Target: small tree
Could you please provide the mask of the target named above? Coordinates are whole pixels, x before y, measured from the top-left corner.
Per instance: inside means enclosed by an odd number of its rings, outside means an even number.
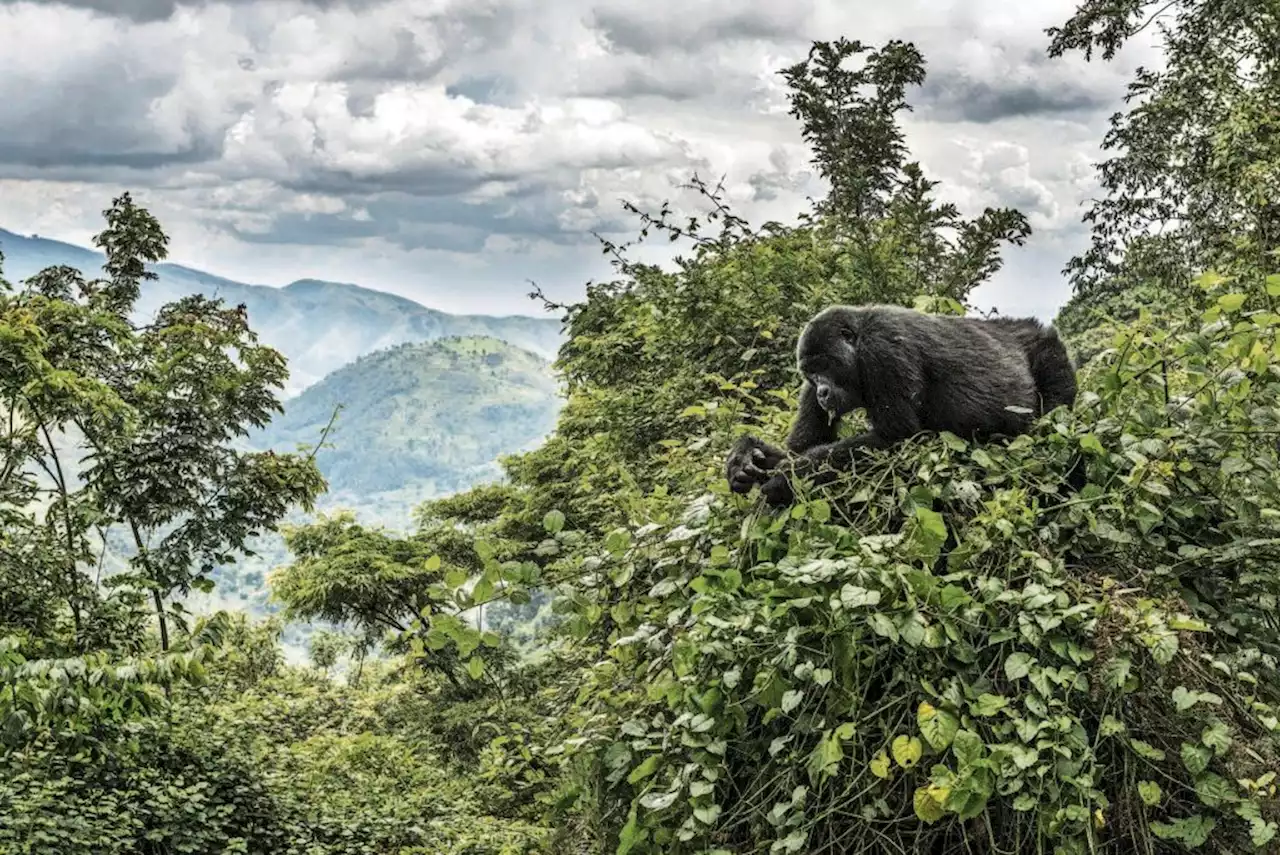
[[[0,341],[0,359],[6,367],[0,389],[8,424],[0,490],[8,490],[23,509],[14,518],[32,568],[71,609],[77,646],[85,645],[83,611],[99,594],[83,570],[103,558],[114,526],[122,526],[134,549],[129,571],[111,580],[113,587],[149,592],[156,611],[162,650],[170,646],[165,598],[197,586],[208,590],[212,568],[246,549],[247,538],[273,527],[295,505],[309,510],[325,484],[311,457],[241,451],[236,444],[281,409],[277,397],[287,374],[281,354],[258,343],[243,311],[197,295],[163,307],[151,324],[139,327],[130,319],[144,281],[156,278],[145,265],[165,257],[167,239],[156,220],[124,193],[104,213],[108,226],[94,241],[106,252],[105,278],[88,281],[69,267],[50,268],[29,279],[24,290],[2,298],[5,336]],[[44,490],[30,471],[42,472],[55,500],[42,511],[26,510]],[[104,543],[96,554],[89,535],[100,531]]]
[[[1194,276],[1206,267],[1232,265],[1242,250],[1254,254],[1254,263],[1280,247],[1280,121],[1274,109],[1280,97],[1280,20],[1273,2],[1218,2],[1214,0],[1087,0],[1062,26],[1049,29],[1052,57],[1078,51],[1091,60],[1095,52],[1108,61],[1138,33],[1156,32],[1166,61],[1160,66],[1140,68],[1128,88],[1128,109],[1115,113],[1102,147],[1111,154],[1098,168],[1104,196],[1093,202],[1084,219],[1092,225],[1092,246],[1066,266],[1080,298],[1093,300],[1157,282],[1183,299],[1195,299]]]
[[[493,590],[460,590],[468,578],[468,566],[479,562],[468,545],[463,549],[455,532],[439,530],[440,540],[427,535],[402,538],[360,526],[348,512],[287,530],[285,539],[296,560],[271,576],[272,595],[284,604],[287,617],[352,625],[367,638],[389,635],[390,648],[410,652],[424,669],[444,677],[457,692],[470,693],[465,676],[478,681],[485,670],[484,648],[490,664],[504,664],[510,657],[499,646],[497,634],[482,632],[461,616],[466,609],[484,603]],[[441,555],[452,557],[447,564]]]

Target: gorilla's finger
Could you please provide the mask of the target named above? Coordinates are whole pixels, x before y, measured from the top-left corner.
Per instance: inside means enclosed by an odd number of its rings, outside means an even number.
[[[789,480],[783,475],[777,475],[761,486],[761,492],[770,506],[777,507],[788,504],[792,501],[794,497]]]

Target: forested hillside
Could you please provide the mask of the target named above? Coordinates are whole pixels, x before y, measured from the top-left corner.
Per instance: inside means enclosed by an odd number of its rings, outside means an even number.
[[[332,447],[317,453],[331,492],[365,496],[417,486],[429,493],[447,493],[500,474],[495,461],[504,453],[527,450],[553,428],[560,401],[555,380],[544,359],[494,338],[453,338],[427,343],[407,344],[361,357],[289,401],[284,414],[250,439],[255,446],[287,450],[318,439],[338,407],[344,408],[327,438]]]
[[[315,461],[329,488],[315,503],[318,513],[351,511],[365,524],[410,532],[418,503],[501,478],[500,457],[536,446],[553,428],[562,401],[549,365],[540,357],[492,338],[453,338],[403,345],[362,357],[285,402],[283,413],[242,440],[246,448],[284,452],[315,446]],[[275,611],[265,579],[290,557],[280,534],[266,531],[248,542],[252,553],[220,565],[209,574],[217,583],[212,591],[188,598],[187,605],[201,614],[224,605],[261,617]],[[287,629],[285,639],[294,646],[309,634],[309,628],[294,626]],[[116,560],[134,551],[116,538]],[[313,517],[296,511],[285,518],[294,524]]]
[[[777,511],[727,488],[724,455],[743,432],[780,440],[796,408],[795,340],[810,315],[828,304],[892,303],[952,315],[1031,230],[1017,210],[958,211],[913,161],[898,121],[925,74],[924,58],[908,43],[817,42],[806,60],[784,70],[794,118],[831,190],[795,226],[746,224],[705,184],[703,212],[639,211],[639,235],[686,240],[687,253],[665,267],[629,261],[630,245],[606,245],[617,271],[566,312],[568,337],[555,364],[568,396],[547,442],[504,463],[507,480],[422,504],[414,532],[399,536],[338,515],[284,532],[294,560],[270,580],[287,618],[341,622],[346,632],[315,639],[311,669],[281,666],[274,629],[221,615],[189,625],[167,605],[176,590],[202,583],[201,562],[240,549],[247,528],[269,528],[322,489],[310,458],[234,450],[233,436],[266,419],[283,381],[279,357],[256,347],[235,314],[198,301],[178,304],[162,336],[126,323],[144,265],[164,255],[160,226],[125,197],[107,212],[108,279],[81,290],[56,271],[0,298],[0,391],[10,414],[0,488],[0,852],[244,852],[301,855],[539,853],[994,853],[1280,852],[1280,570],[1280,249],[1279,22],[1268,4],[1087,0],[1049,39],[1048,50],[1107,61],[1133,32],[1153,32],[1167,44],[1167,66],[1141,72],[1107,139],[1091,247],[1068,267],[1076,291],[1062,324],[1082,364],[1077,402],[1044,415],[1026,435],[996,443],[925,434],[860,462],[855,471]],[[45,427],[83,424],[102,455],[84,489],[39,495],[20,474],[28,463],[59,470]],[[111,521],[145,531],[177,518],[181,535],[139,555],[110,589],[96,582],[87,533]],[[1088,483],[1065,492],[1066,474],[1080,464]],[[238,368],[218,356],[232,346],[249,355]],[[1155,12],[1170,12],[1167,28],[1146,29]]]

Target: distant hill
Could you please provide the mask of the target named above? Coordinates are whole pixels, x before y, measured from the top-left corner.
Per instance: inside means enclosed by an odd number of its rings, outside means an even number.
[[[353,509],[362,522],[404,531],[413,529],[412,510],[424,500],[443,496],[502,476],[496,458],[536,446],[553,429],[562,401],[546,359],[490,337],[453,338],[403,345],[367,355],[323,379],[287,403],[286,412],[248,440],[252,448],[291,451],[300,443],[314,446],[337,404],[345,405],[326,443],[334,447],[317,450],[317,461],[331,488],[318,502],[320,512]],[[273,610],[267,600],[266,575],[290,559],[281,536],[269,532],[252,540],[254,555],[215,571],[216,587],[212,595],[192,594],[186,605],[199,613],[221,607],[241,608],[260,615]],[[294,626],[285,637],[294,656],[308,628]],[[308,516],[296,511],[289,520],[302,522]]]
[[[361,355],[403,343],[429,341],[454,336],[491,336],[551,359],[562,341],[559,320],[521,316],[454,315],[431,309],[406,298],[354,285],[305,279],[280,288],[236,282],[184,266],[167,263],[153,266],[160,279],[145,284],[138,308],[139,321],[150,317],[162,304],[195,292],[220,297],[232,304],[245,303],[251,324],[265,342],[281,351],[289,359],[290,377],[287,393],[293,395]],[[51,265],[68,265],[91,277],[101,275],[101,253],[55,240],[24,236],[0,229],[0,252],[4,253],[3,275],[16,283]]]
[[[288,402],[285,413],[272,421],[264,431],[249,439],[253,446],[291,452],[300,443],[315,444],[336,406],[344,407],[325,447],[316,458],[330,485],[330,494],[366,497],[412,486],[443,494],[498,476],[497,457],[530,448],[553,429],[561,402],[547,359],[492,337],[451,337],[430,342],[401,345],[367,355],[336,371]]]

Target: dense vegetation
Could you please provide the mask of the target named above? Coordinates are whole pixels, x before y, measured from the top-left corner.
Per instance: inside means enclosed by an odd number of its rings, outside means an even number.
[[[720,465],[738,433],[783,434],[796,395],[790,346],[807,315],[827,302],[894,302],[954,313],[1030,230],[1018,212],[988,210],[971,219],[939,202],[905,146],[896,118],[925,71],[910,44],[817,43],[807,60],[786,70],[794,114],[832,191],[796,226],[749,227],[727,208],[717,188],[701,185],[708,212],[638,211],[642,234],[670,235],[693,245],[670,269],[630,262],[625,245],[608,245],[619,274],[565,310],[569,336],[557,364],[568,394],[554,435],[538,449],[506,460],[507,480],[422,505],[416,532],[400,537],[339,515],[285,532],[296,560],[272,579],[287,616],[343,622],[351,634],[316,638],[312,671],[279,664],[270,627],[219,617],[174,632],[166,650],[142,625],[139,596],[111,600],[62,549],[62,533],[112,515],[149,520],[172,501],[165,485],[135,489],[110,465],[112,494],[8,493],[0,606],[0,851],[383,853],[1130,853],[1278,851],[1280,752],[1280,454],[1280,242],[1272,226],[1280,160],[1268,105],[1280,96],[1275,14],[1262,4],[1088,0],[1052,38],[1051,51],[1110,52],[1161,13],[1170,63],[1137,79],[1128,112],[1116,116],[1093,249],[1070,266],[1079,288],[1062,318],[1083,365],[1080,400],[1013,442],[976,446],[954,436],[920,437],[777,514],[728,492]],[[6,400],[25,420],[34,388],[123,449],[154,414],[134,388],[165,382],[144,370],[98,378],[89,321],[65,331],[79,304],[60,291],[32,310],[30,290],[4,298],[0,357],[28,372]],[[305,459],[272,456],[289,472],[253,498],[307,503],[317,488]],[[154,226],[127,203],[110,213],[104,244],[121,248],[115,279],[159,255],[119,241],[119,218]],[[119,590],[164,592],[185,581],[173,560],[162,578],[143,551]],[[1086,465],[1089,485],[1064,501],[1057,489],[1075,460]],[[45,448],[31,430],[6,452],[40,460]]]

